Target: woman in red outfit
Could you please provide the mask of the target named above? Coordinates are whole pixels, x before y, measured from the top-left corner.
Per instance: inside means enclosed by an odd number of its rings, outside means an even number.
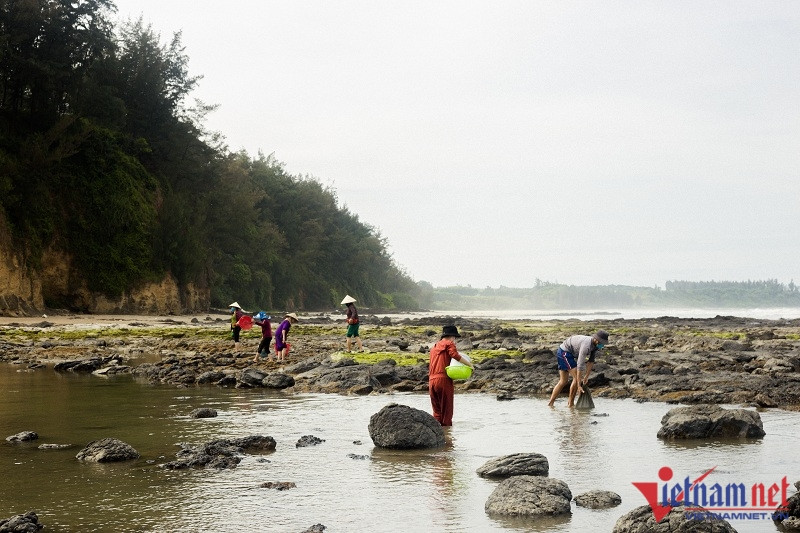
[[[455,359],[471,367],[473,364],[460,356],[456,347],[455,341],[460,335],[455,325],[445,325],[442,331],[441,340],[434,345],[430,352],[429,373],[429,390],[434,418],[443,426],[452,426],[454,391],[453,381],[446,373],[445,368],[450,364],[451,360]]]

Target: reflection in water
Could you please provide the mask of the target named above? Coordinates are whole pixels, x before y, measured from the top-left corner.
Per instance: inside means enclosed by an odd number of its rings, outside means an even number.
[[[722,441],[697,445],[660,441],[655,437],[662,417],[671,406],[596,398],[597,409],[586,412],[561,407],[547,408],[545,398],[526,398],[503,403],[486,394],[459,394],[453,428],[447,429],[447,445],[441,449],[416,451],[375,449],[367,431],[370,416],[392,401],[430,412],[428,395],[402,394],[359,397],[283,393],[210,387],[179,389],[141,384],[125,377],[107,379],[57,374],[48,369],[25,374],[8,365],[0,365],[0,439],[27,429],[41,434],[37,443],[14,445],[0,441],[0,478],[15,489],[0,491],[0,518],[35,509],[49,531],[191,532],[205,530],[301,531],[318,522],[327,525],[329,533],[369,531],[540,531],[544,532],[609,531],[618,517],[645,502],[631,482],[657,480],[657,469],[668,464],[680,477],[706,471],[716,465],[715,481],[751,483],[797,476],[793,429],[800,421],[799,412],[762,411],[767,436],[761,441]],[[622,496],[623,504],[611,510],[592,510],[573,506],[572,516],[537,520],[488,517],[483,504],[499,482],[478,477],[475,470],[493,457],[520,452],[537,452],[549,458],[550,476],[565,481],[575,495],[594,489],[612,490]],[[234,471],[166,471],[157,466],[174,458],[180,442],[193,444],[253,434],[269,435],[277,440],[276,452],[263,455],[248,454]],[[142,455],[140,460],[122,464],[82,464],[74,458],[77,451],[92,440],[112,436],[129,443]],[[217,409],[218,418],[192,419],[187,415],[198,406]],[[295,481],[296,488],[284,491],[260,488],[262,482]],[[325,440],[318,446],[296,448],[297,439],[310,434]],[[741,533],[759,531],[762,524],[738,520],[733,526]],[[73,444],[66,450],[38,450],[38,443]]]

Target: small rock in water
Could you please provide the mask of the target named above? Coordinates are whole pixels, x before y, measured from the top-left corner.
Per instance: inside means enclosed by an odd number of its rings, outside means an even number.
[[[198,408],[194,410],[188,415],[192,418],[210,418],[217,417],[218,414],[216,410],[211,408]]]
[[[303,447],[315,445],[325,442],[325,440],[311,435],[306,435],[301,437],[296,444],[296,447]]]
[[[359,455],[351,453],[346,456],[349,458],[359,460],[365,460],[370,458],[370,456],[368,455]]]
[[[65,449],[70,447],[74,445],[71,444],[42,444],[38,446],[38,449],[47,450]]]
[[[296,488],[296,484],[293,482],[265,482],[260,485],[261,488],[275,489],[281,491],[287,490],[291,488]]]

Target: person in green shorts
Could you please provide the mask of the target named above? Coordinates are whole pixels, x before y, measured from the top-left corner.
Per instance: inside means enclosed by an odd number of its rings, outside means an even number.
[[[346,295],[342,302],[347,308],[347,323],[348,325],[346,335],[346,349],[349,353],[351,349],[352,340],[355,339],[357,343],[359,350],[364,351],[363,345],[359,335],[359,318],[357,310],[354,304],[356,300],[352,296]]]

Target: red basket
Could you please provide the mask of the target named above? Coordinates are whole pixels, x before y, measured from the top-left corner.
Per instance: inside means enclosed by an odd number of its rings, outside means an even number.
[[[253,320],[251,316],[247,315],[243,315],[239,320],[237,323],[243,331],[244,330],[248,330],[252,328],[253,324]]]

